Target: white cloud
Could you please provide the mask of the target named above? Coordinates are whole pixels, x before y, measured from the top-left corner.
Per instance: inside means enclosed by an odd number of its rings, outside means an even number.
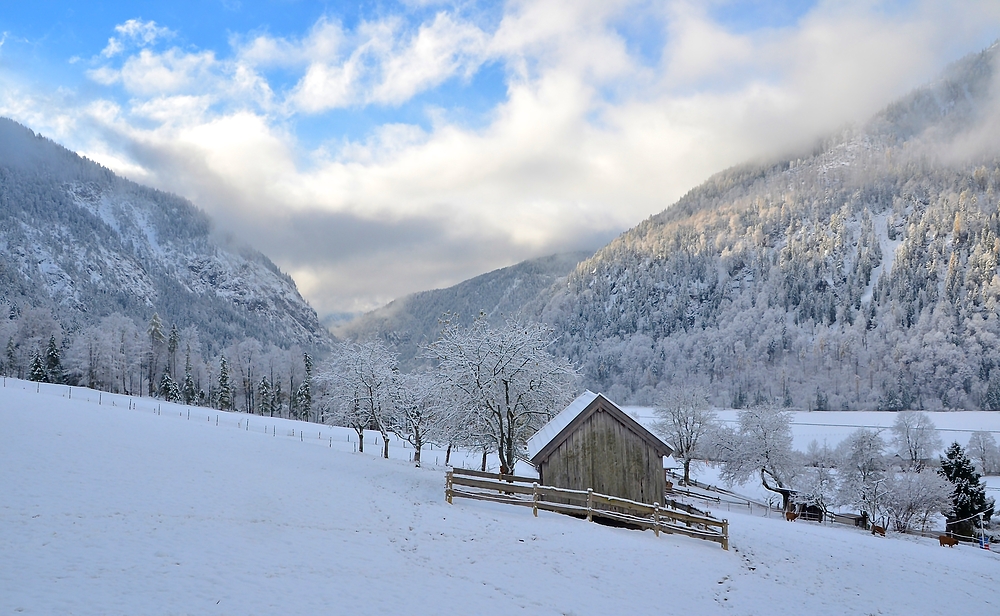
[[[152,45],[158,40],[175,36],[174,32],[165,27],[158,26],[155,21],[143,21],[139,19],[130,19],[123,23],[118,25],[114,29],[118,36],[109,38],[107,46],[102,50],[101,57],[110,58],[123,52],[129,44],[141,47]]]
[[[126,103],[87,105],[70,114],[43,105],[32,111],[6,103],[0,109],[54,136],[129,175],[188,196],[215,215],[219,225],[246,237],[299,277],[320,311],[355,310],[408,292],[445,284],[524,258],[599,242],[663,209],[711,173],[753,157],[769,156],[806,144],[849,121],[859,121],[936,74],[945,63],[986,44],[1000,24],[1000,5],[983,0],[956,12],[947,1],[926,0],[892,12],[869,1],[822,2],[794,25],[734,34],[713,20],[701,2],[512,1],[492,27],[445,8],[420,24],[393,15],[348,29],[332,18],[319,19],[302,37],[233,37],[231,58],[205,51],[140,49],[123,55],[120,68],[99,67],[87,73],[96,84],[121,84],[131,99]],[[353,141],[334,140],[313,150],[304,149],[295,126],[301,117],[343,107],[398,106],[450,79],[468,79],[486,62],[497,62],[506,73],[505,97],[472,128],[448,107],[435,109],[430,128],[390,121]],[[663,38],[653,55],[639,58],[617,26],[623,18],[647,20]],[[266,76],[274,68],[294,76],[292,87],[274,91]]]

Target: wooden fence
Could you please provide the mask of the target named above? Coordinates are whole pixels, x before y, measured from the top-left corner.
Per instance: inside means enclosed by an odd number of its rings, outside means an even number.
[[[592,522],[595,518],[619,523],[644,530],[651,529],[657,537],[661,532],[678,534],[719,543],[723,549],[729,550],[728,521],[689,513],[655,503],[651,505],[630,500],[596,493],[592,490],[581,491],[538,485],[536,479],[511,475],[500,475],[467,469],[453,468],[446,473],[446,499],[449,504],[456,498],[468,498],[531,507],[536,518],[540,509],[580,517]]]

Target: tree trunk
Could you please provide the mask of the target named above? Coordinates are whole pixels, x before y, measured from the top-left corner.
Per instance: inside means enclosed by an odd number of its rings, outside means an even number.
[[[487,459],[487,450],[483,448],[482,458],[481,469],[482,473],[486,471]]]
[[[415,466],[420,467],[421,455],[422,443],[418,441],[414,446],[414,456],[413,460],[415,464]]]
[[[451,465],[450,464],[450,457],[452,449],[452,445],[450,442],[447,446],[446,451],[446,455],[445,466]]]
[[[763,487],[769,491],[779,494],[782,498],[782,511],[788,511],[789,499],[789,494],[788,490],[778,490],[781,487],[779,483],[778,488],[771,487],[768,483],[766,477],[766,471],[761,468],[760,474]]]
[[[364,441],[363,433],[363,429],[361,430],[356,430],[357,435],[358,433],[359,441],[359,445],[358,449],[359,453],[363,453]]]
[[[389,440],[387,436],[383,433],[383,458],[388,459],[389,457]]]

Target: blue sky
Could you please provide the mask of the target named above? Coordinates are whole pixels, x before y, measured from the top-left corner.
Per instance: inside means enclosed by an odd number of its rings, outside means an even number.
[[[750,158],[780,155],[868,115],[932,77],[947,63],[990,44],[1000,33],[1000,6],[993,1],[890,0],[789,1],[601,0],[339,2],[202,0],[79,3],[42,0],[5,7],[0,16],[0,115],[8,116],[137,181],[182,194],[210,213],[219,227],[265,252],[293,277],[321,314],[363,311],[409,292],[448,285],[491,269],[557,251],[594,248],[671,203],[710,174]]]

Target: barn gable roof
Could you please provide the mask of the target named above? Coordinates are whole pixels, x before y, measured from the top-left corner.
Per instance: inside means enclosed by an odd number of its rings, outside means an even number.
[[[528,456],[532,464],[536,466],[550,455],[576,428],[596,412],[601,411],[607,412],[634,433],[638,435],[662,456],[670,456],[673,452],[672,448],[662,441],[602,394],[586,391],[532,436],[527,443]]]

